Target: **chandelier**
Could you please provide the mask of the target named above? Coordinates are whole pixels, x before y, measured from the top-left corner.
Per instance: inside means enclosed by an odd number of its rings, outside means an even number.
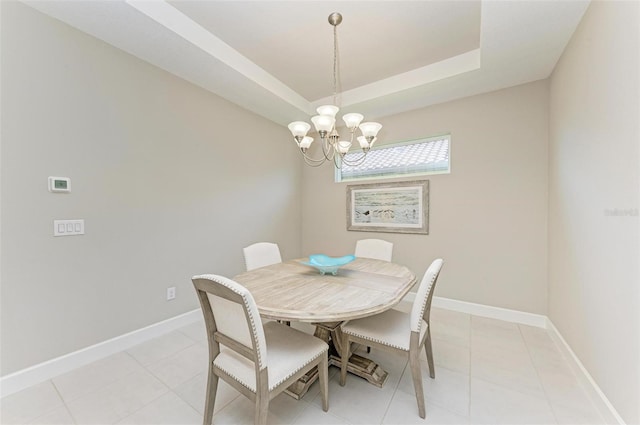
[[[362,114],[356,113],[345,114],[342,118],[349,133],[349,140],[340,140],[340,136],[336,128],[336,115],[339,110],[338,104],[339,70],[339,60],[337,34],[337,26],[343,21],[340,13],[334,12],[328,16],[328,21],[333,27],[334,44],[333,67],[333,105],[324,105],[317,108],[318,115],[312,117],[311,120],[321,140],[322,155],[317,158],[313,158],[307,154],[309,148],[314,139],[307,135],[312,126],[306,122],[302,121],[291,122],[288,126],[302,154],[306,164],[313,166],[319,166],[328,161],[333,161],[336,168],[341,168],[343,164],[352,166],[361,164],[377,139],[377,135],[382,125],[376,122],[362,122],[364,118]],[[353,159],[345,158],[354,142],[355,133],[358,128],[362,134],[356,138],[362,150],[362,154]]]

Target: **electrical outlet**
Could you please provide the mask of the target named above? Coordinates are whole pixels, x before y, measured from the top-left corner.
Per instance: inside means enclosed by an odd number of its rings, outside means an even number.
[[[176,288],[174,287],[171,287],[167,288],[167,300],[171,300],[175,299],[176,295]]]

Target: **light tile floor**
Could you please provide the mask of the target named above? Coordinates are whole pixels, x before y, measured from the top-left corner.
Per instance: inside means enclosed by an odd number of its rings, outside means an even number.
[[[423,352],[423,375],[427,412],[426,420],[420,420],[406,357],[372,349],[370,356],[390,373],[384,389],[376,388],[360,378],[349,376],[345,387],[339,386],[337,368],[331,368],[329,389],[330,407],[328,414],[322,411],[317,382],[302,400],[297,401],[283,394],[271,401],[269,412],[269,424],[602,424],[603,420],[580,385],[572,370],[546,331],[542,329],[433,308],[432,331],[436,373],[435,381],[428,377],[426,359]],[[203,322],[198,322],[4,398],[0,402],[2,424],[201,424],[206,382],[207,348]],[[250,424],[253,420],[253,404],[220,380],[214,419],[215,424]],[[310,332],[311,326],[299,324],[295,326]]]

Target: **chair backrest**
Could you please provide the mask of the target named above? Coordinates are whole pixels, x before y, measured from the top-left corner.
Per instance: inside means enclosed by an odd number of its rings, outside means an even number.
[[[422,321],[429,323],[429,319],[431,304],[436,283],[443,264],[443,259],[436,259],[431,264],[425,273],[419,287],[412,307],[410,319],[411,327],[411,331],[417,332],[421,332]]]
[[[280,251],[278,245],[274,243],[264,242],[259,242],[243,248],[243,252],[245,260],[245,265],[247,271],[273,264],[282,262]]]
[[[230,279],[219,275],[207,274],[192,277],[192,281],[197,292],[204,316],[208,337],[211,362],[219,353],[219,347],[220,343],[255,362],[259,371],[267,367],[267,358],[266,341],[258,309],[250,292],[245,287]]]
[[[363,239],[357,241],[354,254],[356,257],[377,259],[390,262],[392,259],[393,243],[379,239]]]

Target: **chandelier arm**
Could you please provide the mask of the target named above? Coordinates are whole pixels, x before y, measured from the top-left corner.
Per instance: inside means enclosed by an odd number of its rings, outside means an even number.
[[[316,160],[310,158],[303,154],[303,156],[305,163],[309,166],[314,167],[318,167],[323,165],[326,161],[326,159]],[[311,162],[314,161],[316,162]]]
[[[360,157],[354,160],[348,160],[346,159],[346,155],[340,159],[342,163],[343,161],[346,165],[351,166],[355,166],[359,165],[363,163],[367,155],[367,152],[363,152]]]
[[[323,138],[323,141],[321,145],[323,153],[325,160],[330,161],[334,159],[335,157],[335,147],[333,146],[329,143],[327,138]]]
[[[321,165],[327,161],[328,160],[324,157],[318,158],[320,159],[313,158],[309,156],[304,152],[300,151],[301,154],[308,165],[317,164],[312,166],[317,166]]]
[[[346,155],[344,156],[336,156],[334,159],[334,166],[338,169],[342,169],[343,165],[352,166],[357,166],[363,163],[365,159],[367,154],[363,153],[358,159],[354,161],[350,161],[345,159]]]
[[[322,157],[317,158],[313,158],[305,152],[300,149],[300,152],[304,159],[306,164],[313,166],[318,166],[322,164],[327,161],[335,161],[336,156],[336,152],[334,147],[329,143],[327,138],[323,138],[321,143],[322,153]]]

